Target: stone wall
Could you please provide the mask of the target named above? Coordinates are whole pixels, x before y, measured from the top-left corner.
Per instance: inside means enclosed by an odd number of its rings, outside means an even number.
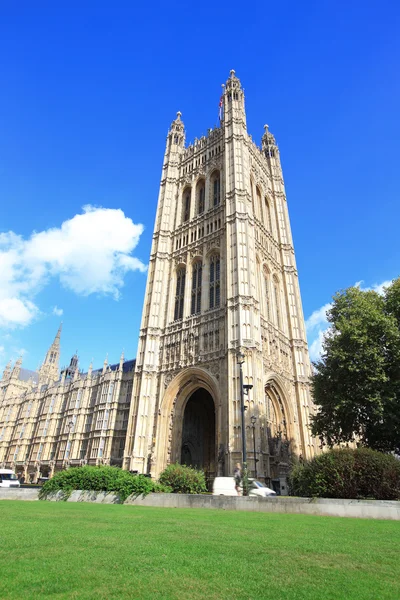
[[[256,512],[268,512],[364,518],[400,520],[400,501],[392,501],[321,499],[286,497],[265,498],[253,497],[238,497],[203,495],[165,494],[150,494],[144,497],[130,498],[124,504],[164,508],[193,508],[234,510]],[[102,492],[74,491],[68,499],[69,502],[89,502],[111,504],[121,503],[118,496],[114,494]],[[0,489],[0,500],[38,500],[39,489],[21,488],[17,490]],[[61,493],[55,493],[49,500],[60,501],[63,497]]]

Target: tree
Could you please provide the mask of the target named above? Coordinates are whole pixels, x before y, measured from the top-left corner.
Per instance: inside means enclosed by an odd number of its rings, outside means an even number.
[[[322,443],[331,447],[337,444],[355,441],[360,445],[387,452],[400,452],[400,278],[392,283],[381,295],[374,291],[363,291],[354,286],[335,295],[332,306],[326,315],[331,326],[324,339],[322,359],[314,364],[315,372],[312,380],[314,399],[318,412],[312,417],[312,434],[320,437]]]

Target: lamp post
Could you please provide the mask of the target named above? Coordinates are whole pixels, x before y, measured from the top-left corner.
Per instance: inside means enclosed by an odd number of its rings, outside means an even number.
[[[254,463],[255,479],[257,479],[257,464],[256,451],[255,432],[255,424],[257,419],[255,415],[251,415],[251,425],[253,432],[253,449]]]
[[[240,381],[240,390],[241,412],[242,445],[242,460],[243,464],[242,467],[243,495],[248,497],[248,486],[247,463],[246,440],[245,416],[244,393],[248,394],[249,390],[254,386],[250,385],[243,385],[243,373],[242,366],[245,360],[244,354],[239,350],[237,354],[237,364],[239,365]]]

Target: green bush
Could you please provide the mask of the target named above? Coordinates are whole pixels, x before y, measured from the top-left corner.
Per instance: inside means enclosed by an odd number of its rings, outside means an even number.
[[[171,487],[173,493],[190,494],[199,494],[207,491],[206,482],[204,472],[188,466],[177,464],[171,464],[163,471],[159,479],[160,484]]]
[[[365,448],[347,449],[336,449],[322,454],[305,463],[299,463],[293,466],[289,478],[289,487],[291,495],[308,497],[345,498],[349,499],[373,498],[379,500],[400,500],[400,461],[391,455]]]
[[[131,495],[137,496],[155,492],[171,491],[170,489],[157,483],[142,475],[134,475],[117,467],[101,466],[86,466],[82,467],[72,467],[66,470],[58,472],[54,477],[46,482],[43,486],[40,492],[40,498],[45,499],[49,493],[54,492],[63,491],[66,498],[73,490],[96,491],[112,492],[119,495],[120,499],[124,501]]]

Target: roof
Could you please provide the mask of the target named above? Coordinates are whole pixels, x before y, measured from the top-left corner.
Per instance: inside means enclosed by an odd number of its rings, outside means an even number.
[[[33,382],[33,383],[38,384],[39,378],[39,374],[35,371],[29,370],[21,367],[20,369],[19,380],[22,381],[26,381],[26,382],[31,378]]]
[[[135,366],[136,360],[137,359],[132,359],[130,360],[124,361],[123,366],[123,373],[127,373],[133,371]],[[115,363],[117,364],[108,365],[111,371],[115,371],[119,369],[119,363]],[[101,374],[103,370],[103,368],[92,370],[92,374]],[[87,373],[83,374],[86,375]]]

